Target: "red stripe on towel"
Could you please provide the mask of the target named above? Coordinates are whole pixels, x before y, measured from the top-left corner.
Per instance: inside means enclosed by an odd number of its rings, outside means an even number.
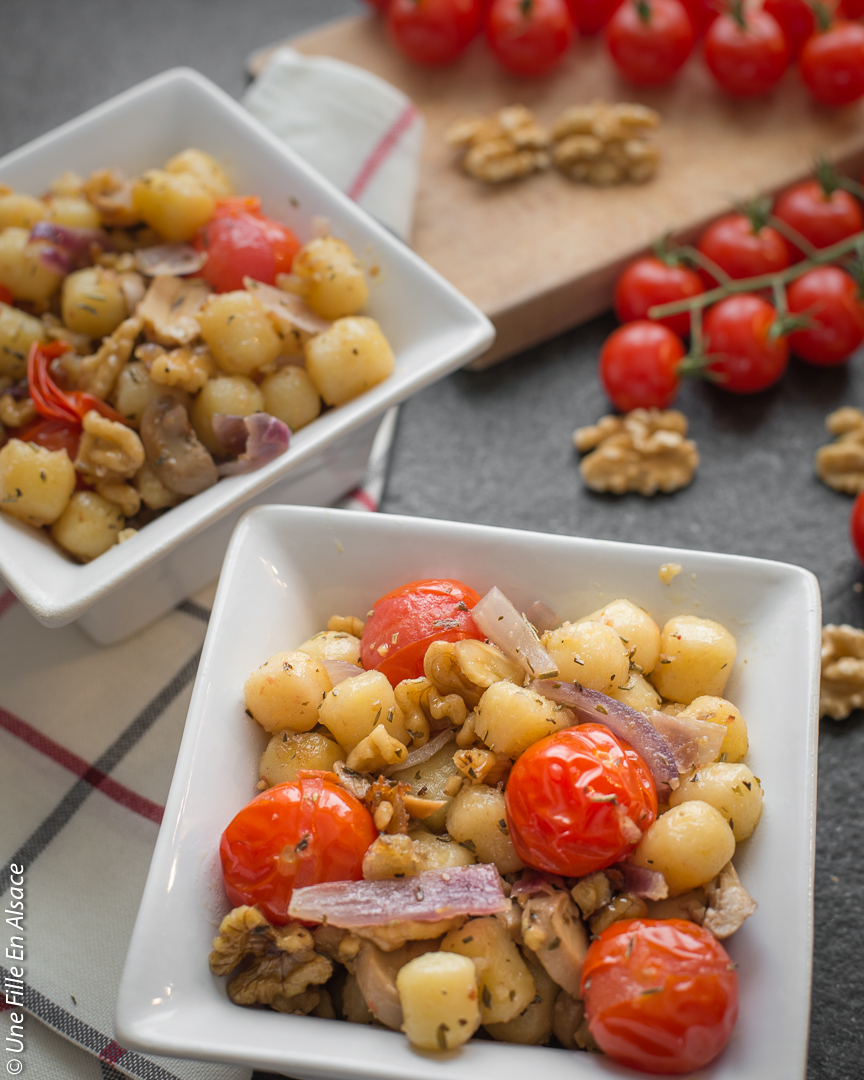
[[[358,202],[374,176],[393,151],[402,136],[414,121],[418,114],[414,105],[409,102],[372,150],[347,191],[348,196]]]

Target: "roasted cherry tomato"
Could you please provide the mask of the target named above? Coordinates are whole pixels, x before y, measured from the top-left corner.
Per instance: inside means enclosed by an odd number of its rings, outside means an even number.
[[[273,925],[289,922],[288,908],[293,889],[324,882],[361,879],[363,856],[378,834],[371,815],[359,800],[337,785],[321,777],[316,776],[277,785],[261,794],[239,812],[222,834],[220,855],[226,892],[232,905],[257,905]]]
[[[705,352],[709,357],[708,371],[714,375],[723,388],[735,393],[747,394],[759,392],[773,385],[780,379],[788,364],[789,346],[785,336],[771,334],[777,316],[775,310],[765,299],[753,294],[744,293],[726,297],[708,311],[703,323]]]
[[[836,266],[821,266],[810,270],[787,287],[787,300],[790,313],[805,315],[811,320],[812,326],[790,333],[789,344],[793,353],[805,361],[822,366],[834,365],[845,362],[864,340],[864,307],[858,285],[848,273]]]
[[[75,461],[82,430],[81,426],[78,422],[56,419],[44,419],[40,418],[21,428],[15,430],[14,437],[24,442],[33,442],[51,451],[65,449],[71,460]]]
[[[778,197],[773,210],[774,216],[789,225],[816,248],[828,247],[864,229],[864,217],[859,205],[852,195],[840,188],[827,189],[818,179],[810,179],[797,184]],[[796,253],[803,257],[803,253],[794,248]]]
[[[634,848],[633,825],[643,834],[657,817],[657,800],[654,780],[642,757],[601,724],[583,724],[548,736],[530,746],[516,761],[504,792],[510,836],[519,858],[531,867],[570,877],[580,877],[609,866],[627,856]]]
[[[792,260],[790,248],[783,236],[770,225],[762,224],[750,214],[734,213],[720,218],[707,228],[698,241],[698,250],[735,280],[779,271],[789,266]],[[706,273],[705,278],[712,286],[715,282],[712,277]]]
[[[763,7],[780,25],[789,46],[791,59],[797,59],[806,40],[814,33],[816,24],[813,8],[805,0],[765,0]]]
[[[289,273],[295,256],[301,245],[294,233],[289,228],[262,214],[258,197],[240,197],[221,200],[212,218],[199,232],[193,242],[196,249],[207,251],[207,261],[199,273],[218,292],[242,290],[244,276],[272,285],[278,273]]]
[[[605,342],[600,355],[599,374],[606,393],[617,410],[627,412],[636,408],[668,408],[674,400],[679,388],[678,367],[685,354],[685,348],[680,338],[665,326],[649,320],[637,320],[617,328]]]
[[[620,6],[622,0],[568,0],[569,6],[573,20],[578,30],[582,34],[590,35],[598,32],[606,26],[615,10]]]
[[[487,20],[486,31],[489,47],[501,65],[513,74],[524,76],[539,76],[547,73],[559,64],[576,36],[576,30],[566,0],[493,0]]]
[[[734,966],[725,950],[710,931],[684,919],[640,919],[615,922],[590,945],[582,970],[581,995],[584,1000],[589,1029],[602,1051],[621,1064],[650,1073],[684,1073],[699,1069],[715,1058],[729,1041],[738,1015],[738,981]]]
[[[850,516],[850,534],[852,542],[860,562],[864,565],[864,491],[855,498]]]
[[[732,0],[728,11],[713,21],[706,32],[704,49],[705,61],[713,76],[723,89],[736,96],[756,96],[766,93],[780,80],[789,64],[790,52],[786,38],[778,22],[764,10],[756,9],[748,10],[745,15],[742,0]]]
[[[851,103],[864,96],[864,27],[861,23],[840,20],[817,32],[805,44],[800,55],[800,69],[802,78],[811,94],[819,103],[830,106],[839,106]]]
[[[617,282],[614,300],[615,313],[619,320],[624,323],[639,319],[647,319],[650,307],[689,298],[704,291],[702,280],[696,272],[685,266],[653,256],[637,259],[627,267]],[[690,320],[688,311],[657,320],[682,338],[690,333]]]
[[[478,0],[391,0],[387,9],[387,25],[389,36],[398,49],[410,60],[421,65],[435,66],[452,63],[463,53],[480,28],[481,6]]]
[[[694,25],[679,0],[625,0],[612,16],[605,30],[607,47],[614,63],[624,78],[638,85],[655,86],[664,84],[672,80],[690,55],[695,41]]]
[[[470,612],[481,597],[463,582],[449,579],[430,579],[408,583],[378,599],[366,623],[361,640],[361,661],[364,668],[381,670],[394,686],[401,680],[421,677],[423,673],[423,659],[430,644],[435,641],[453,642],[468,638],[483,640],[484,636],[475,625]]]

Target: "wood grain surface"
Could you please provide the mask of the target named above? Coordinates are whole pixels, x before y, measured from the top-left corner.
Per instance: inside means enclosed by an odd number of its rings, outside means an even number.
[[[427,124],[413,238],[414,249],[485,312],[496,325],[498,336],[493,348],[471,366],[484,367],[597,315],[611,305],[614,282],[623,265],[665,232],[686,240],[735,201],[781,188],[807,174],[815,154],[824,154],[848,170],[864,168],[864,102],[839,110],[824,109],[810,101],[796,70],[790,70],[772,96],[754,101],[735,100],[717,90],[699,55],[694,55],[672,87],[639,91],[618,78],[599,38],[584,38],[555,73],[544,79],[522,80],[503,73],[480,40],[456,66],[427,70],[408,63],[387,40],[381,20],[369,15],[335,21],[290,42],[299,52],[336,57],[376,73],[408,94],[421,110]],[[569,181],[556,170],[499,186],[476,183],[455,167],[453,153],[444,143],[443,132],[454,119],[520,102],[534,109],[540,122],[551,123],[564,107],[598,98],[610,101],[638,100],[660,111],[663,123],[654,137],[663,158],[659,175],[647,184],[600,189]],[[273,47],[255,54],[249,65],[253,75],[260,71]]]

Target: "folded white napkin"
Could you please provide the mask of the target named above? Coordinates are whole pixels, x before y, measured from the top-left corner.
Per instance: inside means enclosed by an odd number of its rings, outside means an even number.
[[[334,58],[305,56],[285,46],[277,50],[241,101],[249,111],[351,198],[407,242],[411,233],[424,121],[408,97],[379,77]]]

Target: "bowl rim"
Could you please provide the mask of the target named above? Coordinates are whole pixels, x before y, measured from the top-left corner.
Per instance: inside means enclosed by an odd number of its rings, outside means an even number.
[[[123,1044],[141,1051],[192,1057],[268,1069],[290,1069],[297,1077],[354,1080],[377,1077],[401,1080],[408,1074],[419,1080],[444,1080],[448,1075],[447,1061],[452,1055],[430,1055],[416,1051],[417,1072],[406,1073],[404,1063],[390,1068],[378,1061],[366,1066],[360,1049],[375,1046],[362,1034],[376,1031],[352,1025],[358,1051],[351,1062],[327,1056],[326,1048],[319,1054],[293,1052],[288,1040],[278,1051],[261,1047],[255,1054],[220,1035],[211,1043],[188,1041],[181,1018],[154,1020],[136,997],[136,981],[148,948],[147,923],[156,924],[165,900],[165,873],[184,826],[183,813],[191,779],[193,739],[201,723],[208,676],[225,612],[238,585],[235,579],[247,551],[253,550],[258,532],[273,525],[286,529],[299,520],[364,529],[425,529],[458,541],[460,536],[527,544],[568,544],[576,554],[590,550],[626,554],[639,550],[652,565],[683,560],[706,569],[711,567],[765,572],[766,585],[780,580],[799,589],[810,661],[801,678],[810,687],[806,705],[807,727],[801,738],[803,832],[794,839],[802,865],[806,866],[806,881],[798,883],[797,904],[804,917],[795,928],[801,965],[798,986],[793,988],[796,1024],[788,1034],[789,1051],[801,1070],[784,1074],[784,1080],[803,1080],[806,1063],[814,923],[815,838],[821,602],[817,578],[809,571],[793,564],[738,555],[561,535],[463,522],[297,506],[259,506],[246,512],[236,526],[223,568],[205,641],[174,777],[123,974],[116,1012],[116,1030]],[[495,1043],[471,1043],[471,1068],[494,1066],[496,1055],[481,1048],[497,1047],[524,1064],[541,1064],[534,1058],[521,1056],[537,1048]],[[604,1066],[595,1071],[594,1055],[587,1055],[581,1077],[640,1076],[601,1057]],[[474,1074],[463,1070],[457,1080]],[[573,1054],[569,1051],[550,1050],[554,1054]],[[704,1076],[714,1075],[711,1064]],[[747,1070],[747,1080],[758,1075]],[[723,1077],[744,1075],[723,1072]]]
[[[187,540],[310,460],[344,435],[353,432],[389,408],[464,365],[487,348],[495,337],[494,326],[483,313],[406,245],[324,177],[212,81],[193,69],[181,66],[161,72],[91,108],[0,158],[0,175],[54,144],[122,113],[128,106],[171,89],[203,95],[207,107],[220,111],[242,125],[283,159],[286,167],[320,192],[340,215],[358,227],[367,239],[395,262],[394,271],[408,266],[427,283],[429,291],[452,317],[451,329],[460,330],[459,341],[444,349],[431,370],[394,376],[324,417],[339,414],[341,422],[333,422],[317,433],[309,428],[299,447],[293,441],[287,452],[257,471],[220,481],[203,507],[182,526],[174,519],[175,527],[159,540],[135,538],[135,544],[125,544],[84,565],[75,564],[54,548],[49,538],[35,534],[26,561],[5,550],[9,545],[0,544],[0,574],[20,600],[47,626],[61,626],[75,619],[115,588],[126,583]],[[45,559],[61,560],[69,569],[61,594],[52,593],[40,583],[39,566],[46,567]],[[31,534],[32,528],[3,514],[3,527]]]

